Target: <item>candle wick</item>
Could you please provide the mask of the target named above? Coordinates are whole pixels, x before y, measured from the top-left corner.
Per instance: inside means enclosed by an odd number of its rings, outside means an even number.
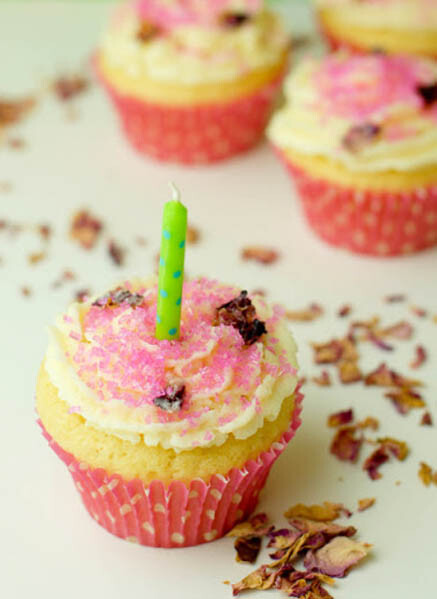
[[[171,183],[169,184],[172,191],[172,200],[175,201],[180,202],[181,195],[180,191],[177,187],[173,182],[169,182]]]

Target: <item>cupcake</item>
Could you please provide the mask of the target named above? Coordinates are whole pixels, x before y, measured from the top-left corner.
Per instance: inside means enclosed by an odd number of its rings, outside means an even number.
[[[405,53],[437,58],[437,2],[433,0],[315,0],[317,8],[318,16],[321,27],[332,47],[336,48],[345,47],[363,52],[371,51],[377,49],[392,53]]]
[[[178,341],[158,340],[154,337],[156,316],[157,280],[131,280],[104,295],[82,303],[73,303],[50,330],[50,342],[38,376],[36,402],[40,425],[50,445],[67,466],[88,512],[101,525],[115,535],[140,544],[165,547],[191,546],[219,538],[253,510],[271,467],[299,426],[301,396],[297,384],[296,346],[287,328],[281,307],[267,305],[262,298],[206,278],[184,282],[180,337]]]
[[[321,59],[308,59],[293,72],[286,85],[287,103],[276,115],[269,126],[269,137],[294,178],[308,222],[317,234],[331,244],[361,253],[386,256],[415,252],[437,244],[437,64],[431,61],[412,57],[376,54],[364,56],[336,53]]]
[[[126,135],[136,149],[160,160],[194,164],[219,161],[249,149],[261,139],[285,71],[290,42],[279,18],[264,8],[262,0],[218,0],[202,3],[195,0],[141,0],[125,6],[117,12],[95,56],[96,69],[119,114]]]

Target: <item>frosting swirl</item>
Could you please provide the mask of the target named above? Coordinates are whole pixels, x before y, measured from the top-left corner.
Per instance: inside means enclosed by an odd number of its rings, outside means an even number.
[[[158,21],[157,26],[161,28],[159,35],[152,36],[146,41],[141,41],[138,36],[142,20],[136,6],[132,5],[119,12],[102,40],[100,51],[103,59],[109,68],[121,69],[131,78],[139,81],[143,79],[166,83],[176,83],[187,85],[228,82],[259,69],[269,68],[278,64],[283,58],[289,44],[289,36],[283,29],[280,19],[272,13],[262,9],[251,11],[247,20],[239,26],[226,26],[216,20],[212,23],[187,17],[177,21],[157,17],[152,10],[151,15]],[[153,6],[148,6],[149,12]],[[165,22],[166,26],[160,25]]]
[[[363,56],[351,56],[338,52],[320,60],[309,59],[302,63],[290,76],[286,84],[287,104],[273,119],[269,127],[269,136],[276,145],[283,149],[295,150],[303,154],[321,156],[341,163],[352,171],[363,172],[393,170],[405,171],[431,166],[437,162],[437,102],[429,101],[426,89],[431,91],[437,82],[437,65],[431,61],[401,56],[386,56],[378,54]],[[351,135],[360,132],[368,133],[373,131],[375,135],[365,139],[356,152],[347,142]]]
[[[204,278],[185,282],[180,341],[157,340],[154,336],[157,287],[155,280],[145,281],[135,280],[125,283],[123,287],[143,297],[142,304],[135,294],[135,301],[110,305],[102,302],[71,305],[67,312],[59,317],[50,332],[50,342],[46,357],[45,367],[51,381],[57,387],[60,398],[68,404],[70,411],[79,413],[89,425],[135,443],[142,442],[150,446],[158,445],[178,451],[198,446],[221,445],[230,434],[238,438],[247,438],[256,432],[266,420],[274,420],[280,411],[283,400],[292,394],[296,386],[296,347],[282,317],[282,310],[277,306],[270,309],[261,298],[254,296],[253,301],[258,316],[264,320],[268,332],[255,343],[246,346],[238,330],[216,320],[216,309],[239,294],[239,290]],[[179,410],[166,411],[155,401],[172,385],[183,386],[183,401]]]

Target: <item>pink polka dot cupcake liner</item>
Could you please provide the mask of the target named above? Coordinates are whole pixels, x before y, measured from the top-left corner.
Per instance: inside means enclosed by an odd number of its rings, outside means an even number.
[[[186,107],[174,107],[149,103],[120,93],[101,77],[100,77],[119,115],[123,129],[130,143],[137,151],[161,161],[195,165],[212,163],[228,159],[254,147],[261,139],[270,116],[283,79],[282,75],[254,93],[230,102]]]
[[[79,461],[71,454],[63,450],[46,431],[41,421],[38,421],[44,435],[52,449],[67,466],[86,509],[93,519],[110,533],[131,542],[149,546],[171,548],[198,545],[222,537],[237,523],[249,516],[257,505],[258,495],[265,483],[272,466],[295,434],[301,423],[300,417],[303,395],[296,389],[295,394],[295,405],[289,428],[279,441],[274,443],[269,450],[260,454],[257,459],[246,462],[242,468],[232,470],[226,475],[214,475],[209,483],[197,478],[188,484],[174,480],[167,488],[161,481],[156,480],[147,485],[138,479],[126,481],[121,476],[108,474],[104,469],[94,469]]]
[[[316,234],[329,244],[357,253],[375,256],[397,256],[418,252],[437,245],[437,185],[396,193],[371,190],[355,190],[351,188],[343,187],[321,179],[315,178],[293,164],[280,153],[282,159],[293,178],[300,197],[307,221]]]

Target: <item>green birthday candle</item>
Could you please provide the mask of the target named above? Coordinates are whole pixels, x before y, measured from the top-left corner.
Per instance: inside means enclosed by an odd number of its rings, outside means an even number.
[[[171,340],[179,338],[184,270],[184,262],[187,226],[187,209],[180,201],[180,193],[172,183],[173,198],[165,204],[163,214],[161,247],[159,263],[159,274],[157,308],[156,325],[155,335],[157,339],[166,339]]]

